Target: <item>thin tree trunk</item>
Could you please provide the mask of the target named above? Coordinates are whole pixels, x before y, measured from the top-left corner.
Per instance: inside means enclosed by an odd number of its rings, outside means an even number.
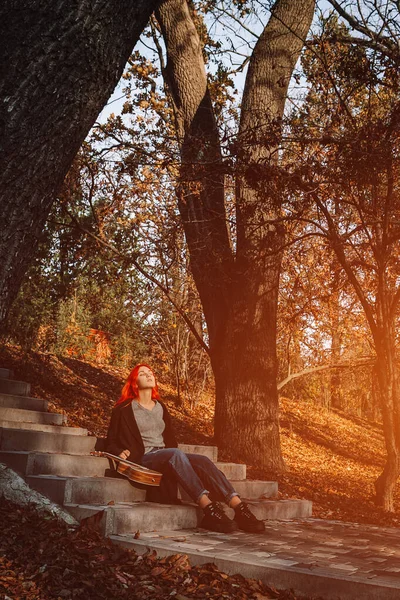
[[[371,371],[371,385],[369,395],[367,409],[367,417],[371,418],[375,421],[379,421],[381,418],[381,410],[382,404],[380,396],[380,390],[378,380],[377,371],[377,367],[376,362]]]
[[[0,220],[2,225],[0,231],[0,323],[4,320],[32,258],[51,206],[76,153],[121,76],[124,66],[150,15],[157,4],[156,0],[40,0],[5,0],[0,7],[2,73],[0,84]]]
[[[341,376],[340,372],[336,370],[332,370],[330,377],[330,403],[331,407],[339,410],[343,409],[343,399],[341,389]],[[333,362],[335,363],[340,360],[340,336],[337,330],[334,331],[332,336],[331,357]]]
[[[340,362],[341,351],[340,312],[340,300],[339,296],[340,288],[340,266],[337,262],[332,260],[333,282],[332,280],[331,294],[329,300],[329,305],[331,332],[331,360],[333,364]],[[335,370],[331,372],[330,381],[330,405],[334,408],[339,409],[343,409],[343,399],[341,387],[341,375],[339,371]],[[340,208],[337,202],[335,202],[335,215],[339,215]]]
[[[332,294],[331,302],[333,301],[331,324],[331,360],[334,365],[340,362],[341,350],[340,320],[339,313],[338,293]],[[330,404],[332,408],[343,409],[343,401],[341,389],[341,375],[339,370],[333,370],[330,375]]]

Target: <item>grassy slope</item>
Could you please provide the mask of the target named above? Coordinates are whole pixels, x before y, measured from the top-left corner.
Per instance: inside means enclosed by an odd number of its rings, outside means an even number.
[[[400,524],[400,498],[397,492],[398,512],[389,515],[374,506],[372,499],[374,481],[383,467],[385,454],[381,427],[368,421],[321,409],[313,404],[282,398],[280,415],[282,448],[288,471],[279,477],[280,496],[313,499],[315,516],[343,520],[396,526]],[[14,368],[15,378],[31,382],[33,396],[41,397],[50,401],[50,411],[67,413],[69,425],[86,427],[92,435],[105,436],[111,409],[120,392],[127,370],[113,367],[101,367],[71,358],[58,358],[52,355],[37,353],[24,354],[16,347],[2,347],[0,351],[0,366]],[[185,443],[212,444],[212,407],[203,403],[193,411],[175,407],[173,390],[161,384],[159,389],[173,416],[178,440]],[[272,474],[260,471],[255,464],[248,467],[248,478],[270,478]]]

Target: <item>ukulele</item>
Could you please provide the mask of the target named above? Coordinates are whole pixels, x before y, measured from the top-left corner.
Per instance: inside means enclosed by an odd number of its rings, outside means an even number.
[[[105,457],[113,461],[115,470],[119,473],[125,476],[130,480],[134,482],[150,486],[159,486],[161,482],[162,473],[150,469],[109,453],[100,451],[90,453],[93,455]]]

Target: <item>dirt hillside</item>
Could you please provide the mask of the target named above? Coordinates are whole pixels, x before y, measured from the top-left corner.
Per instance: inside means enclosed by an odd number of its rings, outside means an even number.
[[[387,514],[373,504],[373,483],[383,467],[385,455],[383,435],[380,425],[358,418],[323,409],[309,402],[282,398],[280,419],[282,449],[287,471],[278,476],[280,497],[295,497],[309,499],[314,502],[314,515],[318,517],[383,525],[400,526],[400,495],[398,487],[396,501],[397,511],[393,514]],[[60,358],[53,355],[33,352],[25,354],[17,347],[3,346],[0,350],[0,366],[14,369],[15,377],[31,382],[32,395],[50,400],[50,411],[67,413],[69,426],[86,427],[91,435],[105,436],[112,407],[118,396],[129,370],[107,366],[102,367],[72,358]],[[210,403],[199,404],[194,410],[176,407],[174,390],[164,385],[162,380],[159,385],[162,398],[166,402],[174,420],[178,441],[187,443],[212,444],[212,431],[213,408]],[[256,465],[248,465],[248,477],[253,479],[276,478],[274,474],[260,471]],[[222,459],[229,460],[233,458],[226,454]]]

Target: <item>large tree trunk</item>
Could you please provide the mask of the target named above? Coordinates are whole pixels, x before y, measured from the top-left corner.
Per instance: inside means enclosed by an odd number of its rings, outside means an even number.
[[[233,295],[228,317],[225,324],[225,334],[214,349],[211,356],[216,385],[215,440],[219,448],[223,449],[234,458],[243,460],[250,464],[255,464],[276,473],[284,469],[280,445],[278,411],[276,343],[276,317],[277,299],[275,294],[267,292],[261,300],[258,291],[264,289],[265,283],[247,281],[245,285],[237,288]],[[267,276],[276,280],[278,276],[272,264]]]
[[[163,0],[157,14],[167,46],[168,63],[165,75],[174,105],[182,160],[181,181],[178,192],[179,206],[190,254],[193,275],[202,303],[208,329],[212,362],[216,383],[215,439],[220,448],[227,449],[232,456],[262,467],[279,470],[283,465],[279,443],[276,344],[276,314],[283,231],[268,221],[277,217],[279,201],[265,194],[264,159],[271,160],[271,148],[266,146],[265,139],[275,126],[279,134],[289,80],[307,34],[314,11],[314,0],[303,0],[294,7],[292,1],[280,0],[275,5],[271,19],[256,46],[250,63],[242,109],[238,179],[238,226],[237,257],[233,256],[226,225],[227,220],[224,203],[224,168],[212,104],[209,94],[200,41],[185,0]]]
[[[290,79],[311,24],[315,6],[314,0],[304,0],[294,3],[289,0],[278,0],[273,7],[271,17],[255,47],[250,62],[243,95],[239,137],[238,170],[236,178],[237,234],[236,266],[241,299],[238,307],[232,307],[235,314],[235,335],[240,341],[234,351],[235,371],[242,374],[242,382],[247,381],[247,395],[243,396],[243,384],[229,394],[229,414],[236,428],[241,428],[244,422],[249,421],[249,425],[240,437],[239,451],[247,460],[273,470],[283,469],[279,438],[276,338],[278,294],[284,235],[283,227],[278,224],[282,200],[274,191],[273,176],[269,178],[266,174],[278,163],[278,148],[281,136],[281,125]],[[227,437],[224,411],[218,409],[216,423],[216,438],[221,441]],[[255,398],[251,412],[244,405]],[[257,441],[252,435],[251,428],[259,434]]]
[[[376,498],[377,505],[381,506],[386,510],[392,512],[394,508],[393,499],[395,488],[400,472],[400,400],[398,386],[398,377],[396,359],[396,352],[394,343],[395,337],[394,328],[390,328],[386,322],[381,341],[376,345],[377,355],[377,371],[383,421],[384,434],[387,453],[386,463],[383,471],[375,482]]]
[[[2,74],[0,84],[0,133],[1,141],[0,166],[0,323],[4,320],[31,259],[53,201],[77,151],[120,78],[124,66],[150,15],[157,4],[157,0],[5,0],[0,7]]]

